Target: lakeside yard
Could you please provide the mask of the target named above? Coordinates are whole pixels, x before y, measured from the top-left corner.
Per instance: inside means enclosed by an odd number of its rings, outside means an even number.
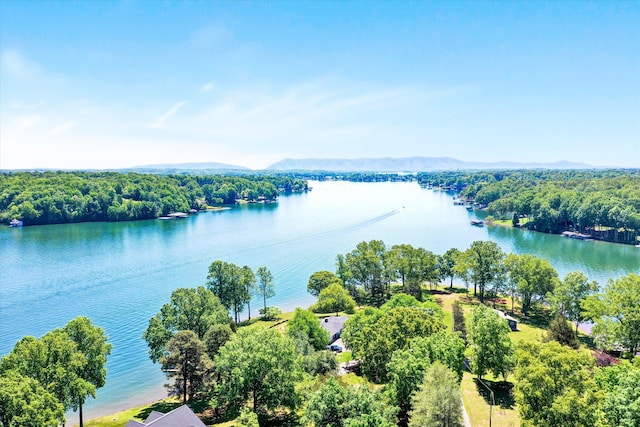
[[[490,392],[470,373],[465,371],[461,384],[461,392],[464,405],[472,426],[489,426],[489,419],[491,415],[491,425],[499,427],[520,427],[520,418],[513,394],[514,379],[511,375],[505,382],[490,375],[484,376],[483,383],[494,392],[495,406],[491,407]],[[86,427],[122,427],[130,419],[144,420],[152,410],[167,412],[179,406],[180,402],[175,397],[147,404],[85,422]],[[513,316],[518,319],[518,330],[512,332],[510,336],[515,343],[526,341],[541,341],[546,332],[549,320],[549,313],[544,310],[531,312],[528,317],[521,316],[519,303],[515,302]],[[448,329],[452,330],[452,303],[459,300],[467,318],[479,301],[471,297],[472,289],[468,293],[466,288],[458,283],[452,288],[442,285],[428,292],[432,293],[445,313],[444,321]],[[266,321],[256,318],[243,322],[241,327],[258,328],[277,328],[283,332],[287,323],[293,316],[293,311],[280,314],[278,320]],[[364,378],[351,373],[341,377],[341,382],[346,385],[361,384],[371,384]],[[198,401],[188,405],[206,421],[208,418],[204,410],[207,406],[206,402]],[[507,296],[495,301],[495,308],[510,313],[511,301]],[[223,427],[239,425],[236,419],[206,425]],[[351,359],[351,353],[346,351],[338,355],[339,362],[345,362]],[[591,342],[586,335],[581,334],[582,345],[592,346]],[[488,301],[489,306],[493,306],[494,301]]]

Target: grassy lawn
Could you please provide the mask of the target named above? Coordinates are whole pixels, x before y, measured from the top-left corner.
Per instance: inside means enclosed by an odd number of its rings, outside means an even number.
[[[489,427],[489,417],[491,414],[491,423],[492,427],[516,427],[520,425],[520,419],[510,389],[505,387],[501,382],[488,380],[483,380],[494,392],[494,396],[496,405],[491,408],[490,404],[491,400],[489,392],[479,383],[475,381],[475,376],[465,371],[461,385],[461,391],[465,408],[469,416],[472,426],[477,427]]]

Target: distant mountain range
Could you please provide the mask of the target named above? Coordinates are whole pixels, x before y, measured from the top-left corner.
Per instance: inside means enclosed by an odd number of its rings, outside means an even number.
[[[366,171],[371,172],[418,172],[427,171],[485,169],[592,169],[596,167],[587,164],[564,161],[549,163],[526,163],[501,161],[495,162],[462,161],[454,158],[446,157],[422,157],[390,158],[381,158],[337,159],[286,159],[270,165],[267,170],[281,171],[290,170],[306,170],[340,172]]]
[[[249,168],[242,166],[213,162],[191,162],[189,163],[167,164],[154,164],[150,165],[134,166],[127,169],[136,170],[164,170],[168,169],[185,170],[240,170],[249,171]]]

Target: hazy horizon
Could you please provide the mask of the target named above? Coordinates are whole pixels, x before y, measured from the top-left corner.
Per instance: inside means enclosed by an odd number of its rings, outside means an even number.
[[[210,162],[230,164],[259,170],[283,159],[450,157],[466,161],[544,163],[567,161],[601,167],[640,168],[640,50],[636,41],[640,39],[640,3],[635,1],[545,2],[531,1],[327,2],[305,1],[256,2],[158,2],[134,1],[88,2],[4,0],[0,5],[0,169],[118,169],[140,165]]]

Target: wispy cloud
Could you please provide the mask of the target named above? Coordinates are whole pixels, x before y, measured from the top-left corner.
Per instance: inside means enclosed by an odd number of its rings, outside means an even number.
[[[55,136],[61,134],[74,127],[78,123],[75,121],[67,121],[65,122],[60,124],[50,129],[48,133],[49,136]]]
[[[187,104],[187,100],[183,100],[178,102],[172,106],[169,110],[157,118],[154,122],[150,124],[150,127],[155,128],[162,127],[167,120],[177,113],[177,111]]]
[[[200,91],[201,92],[203,93],[208,92],[214,89],[215,87],[213,83],[209,82],[201,86]]]
[[[25,80],[29,80],[37,76],[41,71],[39,65],[23,56],[19,51],[14,50],[3,51],[0,57],[0,66],[3,72],[14,78]]]

